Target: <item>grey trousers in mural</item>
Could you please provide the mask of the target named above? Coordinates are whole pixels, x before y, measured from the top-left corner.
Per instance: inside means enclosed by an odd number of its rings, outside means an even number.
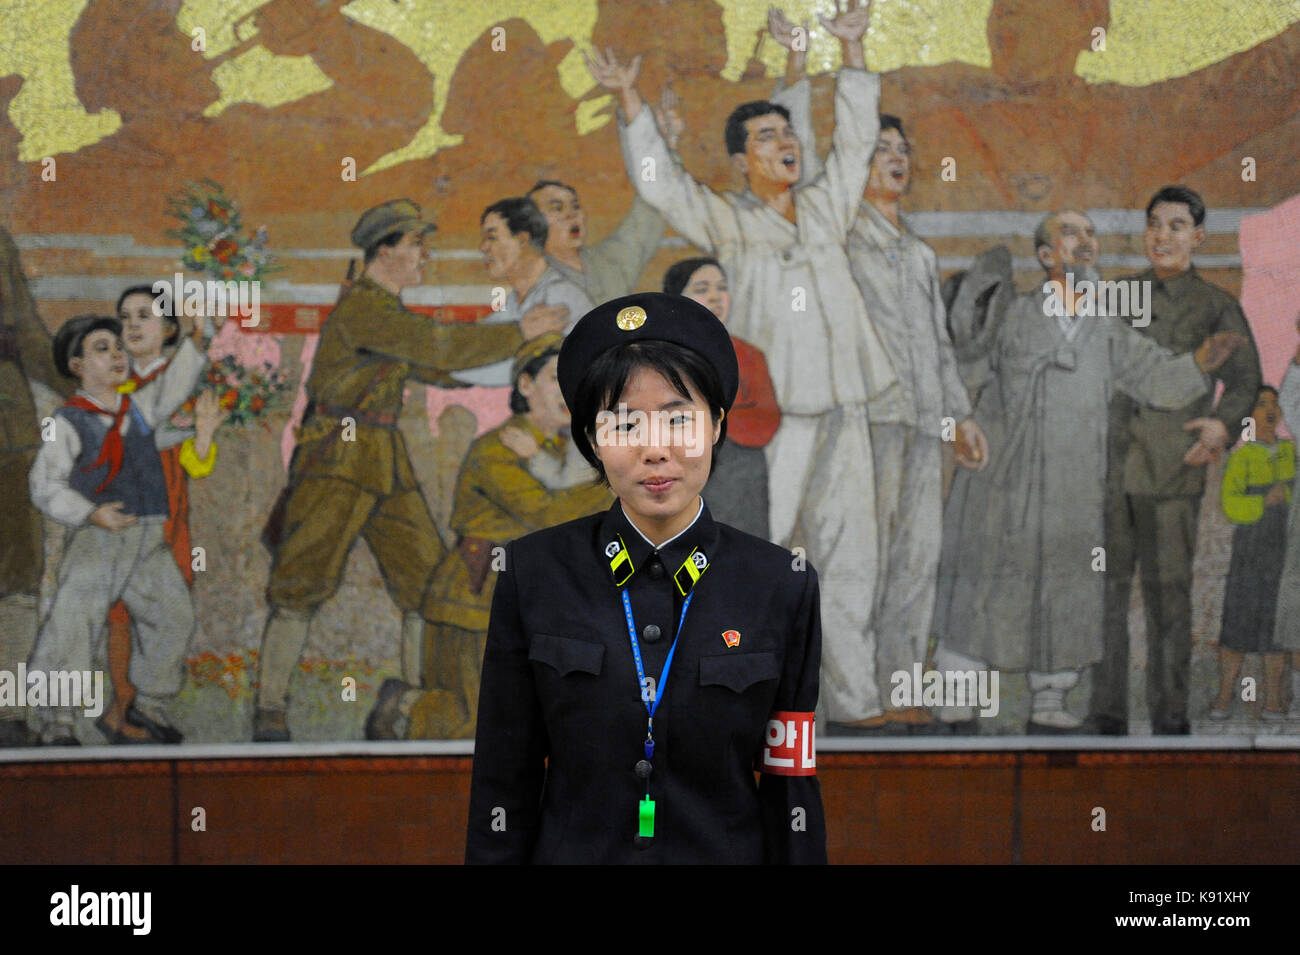
[[[715,521],[764,539],[769,538],[769,507],[767,462],[763,448],[744,447],[726,438],[714,468],[702,493]]]
[[[876,506],[880,548],[879,569],[871,628],[876,648],[877,671],[882,698],[888,701],[893,673],[900,670],[911,673],[914,662],[924,664],[935,600],[942,531],[942,463],[940,439],[903,424],[872,424],[870,428],[876,485]]]
[[[870,622],[877,576],[878,553],[872,449],[865,405],[843,405],[821,415],[784,414],[777,433],[765,449],[768,459],[772,540],[780,545],[799,544],[805,548],[807,560],[818,572],[821,594],[822,652],[819,718],[848,723],[880,715],[883,711],[876,676],[876,650]]]
[[[185,678],[185,661],[195,624],[190,592],[163,535],[163,519],[142,518],[122,531],[110,531],[90,524],[76,529],[65,547],[52,606],[37,635],[27,669],[45,671],[88,670],[102,664],[109,607],[121,598],[131,615],[133,634],[129,676],[137,691],[136,704],[149,713],[180,691]],[[81,709],[42,707],[32,711],[38,724],[71,723],[83,714]]]

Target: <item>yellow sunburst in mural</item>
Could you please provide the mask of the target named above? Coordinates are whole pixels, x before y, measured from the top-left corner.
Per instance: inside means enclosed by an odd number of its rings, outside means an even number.
[[[1076,63],[1076,73],[1090,82],[1143,86],[1183,76],[1251,48],[1300,20],[1300,0],[1110,0],[1110,21],[1106,31],[1106,51],[1083,51]],[[1297,68],[1291,65],[1293,79]]]
[[[870,69],[885,72],[905,66],[922,66],[957,61],[988,67],[991,62],[986,36],[986,23],[994,0],[875,0],[864,48]],[[759,30],[766,31],[768,3],[749,0],[721,0],[728,55],[723,77],[733,81],[740,78],[757,44]],[[811,74],[837,69],[840,59],[840,43],[822,27],[817,16],[835,17],[835,0],[796,0],[776,4],[794,23],[805,23],[809,26],[808,69]],[[786,51],[768,36],[760,46],[759,57],[773,77],[784,71]]]
[[[523,19],[545,44],[571,38],[576,47],[558,66],[560,85],[575,100],[593,87],[579,51],[589,46],[597,15],[597,0],[353,0],[341,14],[391,36],[411,50],[434,76],[434,109],[407,145],[378,159],[366,173],[429,156],[461,141],[440,128],[450,79],[470,43],[508,19]],[[1190,73],[1255,45],[1300,20],[1300,0],[1112,0],[1106,51],[1081,53],[1075,68],[1087,81],[1145,85]],[[114,133],[122,122],[112,109],[89,114],[76,96],[69,56],[69,35],[88,0],[0,0],[0,76],[17,74],[24,82],[7,113],[22,137],[18,158],[27,162],[80,149]],[[183,0],[175,19],[180,41],[188,43],[196,28],[203,28],[207,59],[226,57],[211,74],[222,94],[204,110],[214,116],[236,101],[274,108],[328,88],[332,83],[309,56],[276,56],[259,45],[252,15],[270,0]],[[985,25],[994,0],[875,0],[866,46],[869,65],[880,71],[950,62],[990,65]],[[769,0],[721,0],[727,57],[724,78],[737,80],[753,54],[757,32],[764,27]],[[834,14],[835,0],[791,0],[780,5],[791,19],[812,24],[808,69],[814,73],[835,68],[839,57],[838,44],[817,24],[816,14]],[[581,103],[576,119],[580,135],[609,123],[609,115],[595,115],[608,100]],[[770,76],[782,71],[785,51],[768,38],[758,54]]]
[[[38,162],[47,156],[76,151],[114,133],[121,125],[120,115],[111,109],[88,114],[77,96],[68,47],[71,31],[86,6],[87,0],[12,0],[0,4],[0,76],[19,75],[24,83],[8,106],[9,119],[22,136],[18,151],[19,161]]]
[[[380,158],[365,171],[374,172],[405,161],[430,156],[441,148],[459,143],[462,137],[447,134],[440,125],[450,79],[456,66],[470,45],[487,31],[506,20],[518,18],[527,22],[544,44],[571,37],[575,42],[574,50],[559,63],[558,72],[562,88],[576,99],[593,85],[579,51],[589,46],[597,15],[597,0],[555,0],[551,2],[521,2],[517,0],[477,0],[467,3],[438,0],[411,0],[397,5],[390,0],[356,0],[342,10],[358,22],[388,34],[410,48],[435,77],[435,103],[432,115],[407,145]],[[511,40],[507,33],[498,38],[508,56]]]
[[[332,87],[334,82],[321,71],[310,56],[290,56],[273,54],[261,46],[257,46],[217,66],[210,76],[222,92],[221,98],[204,109],[204,116],[216,116],[234,103],[245,102],[272,108]]]

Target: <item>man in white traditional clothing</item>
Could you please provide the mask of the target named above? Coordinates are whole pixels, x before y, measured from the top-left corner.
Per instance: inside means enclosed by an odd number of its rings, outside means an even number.
[[[802,152],[785,108],[766,101],[744,104],[732,113],[725,128],[728,152],[747,185],[745,192],[720,195],[698,183],[677,164],[635,86],[640,58],[623,67],[611,55],[587,59],[594,76],[607,90],[621,94],[620,132],[629,176],[640,196],[689,242],[720,260],[731,283],[735,332],[764,351],[782,412],[782,425],[767,448],[770,486],[770,528],[773,541],[802,544],[821,577],[823,634],[820,716],[832,722],[850,724],[879,718],[882,711],[870,625],[878,565],[874,481],[866,404],[898,384],[852,276],[844,246],[856,216],[878,130],[879,76],[866,71],[862,45],[870,10],[869,3],[821,23],[843,46],[843,67],[838,74],[833,142],[822,175],[797,189]]]
[[[970,398],[960,376],[948,330],[935,251],[911,231],[899,210],[912,178],[911,149],[900,118],[884,113],[864,197],[848,243],[849,261],[873,322],[884,342],[902,387],[869,406],[880,535],[880,572],[873,618],[878,677],[886,694],[893,673],[912,672],[914,664],[925,663],[936,589],[942,530],[942,440],[954,441],[958,465],[979,470],[987,464],[986,439],[971,414]],[[883,718],[895,729],[909,728],[914,732],[936,725],[923,706],[889,704]]]
[[[971,359],[963,375],[976,393],[974,417],[988,438],[988,469],[957,473],[946,507],[934,626],[938,642],[934,665],[941,671],[997,670],[1026,671],[1033,696],[1028,733],[1076,732],[1083,721],[1066,709],[1065,698],[1084,668],[1101,660],[1105,570],[1103,521],[1107,462],[1108,405],[1117,390],[1155,408],[1178,408],[1210,390],[1212,372],[1245,340],[1233,333],[1212,334],[1195,352],[1176,356],[1134,330],[1126,316],[1098,314],[1098,245],[1092,222],[1081,211],[1065,210],[1046,216],[1035,234],[1035,252],[1049,279],[1041,288],[1009,300],[1010,258],[1003,246],[982,255],[960,287],[951,314],[956,352]],[[975,722],[971,706],[948,706],[940,710],[940,718],[970,732]],[[1004,273],[982,287],[975,277],[991,269]],[[983,322],[975,302],[992,303]]]

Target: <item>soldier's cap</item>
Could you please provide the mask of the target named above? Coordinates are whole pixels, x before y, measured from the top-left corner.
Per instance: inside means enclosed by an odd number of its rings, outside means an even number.
[[[645,292],[622,297],[600,304],[582,317],[566,337],[558,360],[557,375],[562,393],[570,408],[575,407],[577,389],[586,371],[601,354],[615,347],[635,341],[652,340],[672,342],[697,353],[716,370],[722,385],[724,410],[730,411],[738,389],[738,364],[731,338],[722,322],[706,307],[686,297],[658,292]]]
[[[514,357],[511,373],[511,383],[517,382],[528,363],[550,351],[559,352],[565,338],[560,332],[550,332],[536,337],[527,341],[519,348]]]
[[[436,225],[424,220],[419,205],[409,199],[397,199],[382,204],[364,212],[352,230],[351,240],[354,245],[364,250],[369,248],[379,240],[393,232],[417,231],[420,236],[436,230]]]

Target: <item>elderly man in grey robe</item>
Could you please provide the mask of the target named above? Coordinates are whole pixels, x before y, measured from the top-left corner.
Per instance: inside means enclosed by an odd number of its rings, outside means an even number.
[[[785,108],[766,101],[739,106],[728,119],[726,141],[735,168],[745,176],[746,191],[721,195],[698,183],[676,162],[635,86],[639,58],[629,66],[599,55],[587,59],[594,76],[608,90],[622,94],[620,129],[627,172],[639,194],[691,243],[720,260],[731,283],[734,331],[764,351],[782,412],[782,425],[768,448],[771,536],[778,543],[799,542],[820,575],[824,634],[819,715],[832,722],[853,724],[882,714],[869,621],[876,586],[878,553],[867,402],[898,383],[854,281],[843,246],[856,215],[878,129],[879,76],[866,71],[861,42],[869,17],[868,5],[820,21],[841,43],[845,64],[838,74],[833,142],[822,174],[797,190],[802,152]]]
[[[1026,670],[1033,697],[1028,733],[1076,731],[1083,721],[1066,709],[1065,696],[1078,682],[1081,670],[1101,659],[1104,588],[1103,520],[1109,400],[1117,390],[1156,408],[1179,408],[1211,388],[1207,372],[1217,369],[1242,340],[1229,332],[1208,337],[1196,352],[1176,356],[1135,331],[1129,323],[1141,320],[1143,290],[1130,289],[1128,314],[1099,314],[1098,246],[1091,221],[1081,212],[1067,210],[1047,215],[1035,233],[1035,252],[1049,279],[1041,288],[1011,299],[1011,259],[1003,246],[982,255],[960,286],[951,312],[955,347],[967,359],[966,378],[976,394],[974,417],[988,438],[989,464],[985,470],[958,472],[947,503],[934,624],[937,670]],[[974,728],[972,707],[948,705],[939,712],[942,720]],[[976,302],[990,304],[982,314]]]

